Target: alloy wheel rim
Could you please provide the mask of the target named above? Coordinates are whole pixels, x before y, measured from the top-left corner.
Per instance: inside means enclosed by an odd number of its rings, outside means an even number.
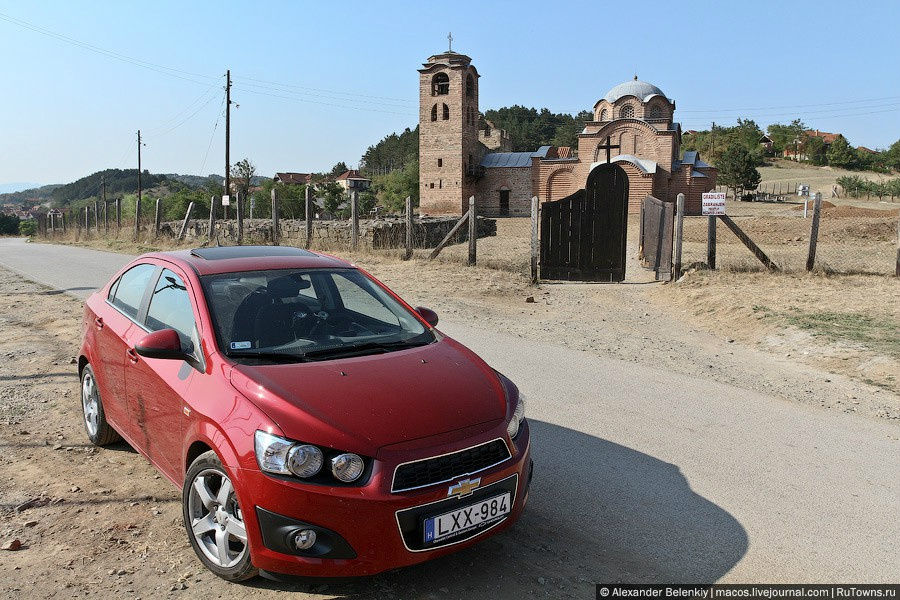
[[[200,472],[192,481],[188,499],[189,528],[194,539],[206,558],[218,567],[229,568],[241,561],[247,551],[247,540],[246,531],[242,516],[231,481],[224,473],[216,469],[207,469]]]
[[[82,397],[84,420],[86,428],[90,436],[95,436],[99,429],[99,422],[100,418],[99,411],[99,399],[94,379],[91,373],[87,373],[83,378],[82,387]]]

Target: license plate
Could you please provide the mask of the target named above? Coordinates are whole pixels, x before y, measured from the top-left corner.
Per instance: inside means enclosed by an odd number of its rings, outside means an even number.
[[[506,493],[486,499],[450,512],[426,519],[424,525],[424,543],[433,543],[449,537],[455,536],[500,519],[509,513],[511,509],[510,503],[511,493]]]

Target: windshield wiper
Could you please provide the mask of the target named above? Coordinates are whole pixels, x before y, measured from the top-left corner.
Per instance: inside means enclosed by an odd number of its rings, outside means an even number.
[[[306,354],[300,353],[295,353],[268,351],[237,352],[232,351],[224,353],[230,358],[248,358],[273,361],[276,362],[307,362]]]
[[[367,342],[362,344],[347,346],[342,346],[309,351],[302,354],[305,358],[314,360],[318,359],[362,355],[377,352],[385,352],[427,345],[430,341],[421,341],[402,340],[404,341],[384,342]]]

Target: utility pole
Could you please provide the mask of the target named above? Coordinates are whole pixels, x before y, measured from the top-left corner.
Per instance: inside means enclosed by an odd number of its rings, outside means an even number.
[[[226,73],[226,112],[225,135],[225,161],[226,165],[225,174],[225,195],[230,195],[230,110],[231,102],[230,97],[231,81],[229,68]],[[227,219],[227,208],[225,208],[226,213],[225,215]]]
[[[142,188],[141,171],[142,173],[141,160],[141,133],[139,129],[137,132],[138,156],[138,194],[135,206],[135,215],[134,238],[136,241],[139,235],[140,212],[141,206]]]

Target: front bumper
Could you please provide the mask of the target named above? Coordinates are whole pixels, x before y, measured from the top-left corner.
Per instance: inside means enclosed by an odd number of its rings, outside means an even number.
[[[407,493],[390,493],[390,484],[394,465],[378,462],[367,484],[359,487],[339,487],[315,486],[288,479],[275,479],[250,468],[241,471],[242,505],[253,510],[243,510],[253,564],[266,572],[298,576],[335,577],[372,575],[381,572],[426,561],[472,545],[511,526],[520,516],[526,504],[532,471],[527,421],[512,447],[512,458],[497,466],[477,474],[481,481],[479,488],[464,498],[448,497],[448,484],[439,484]],[[501,520],[435,546],[425,547],[422,532],[424,518],[459,508],[495,494],[499,491],[511,491],[511,512]],[[316,527],[324,544],[317,544],[306,556],[294,551],[284,542],[297,527]]]

